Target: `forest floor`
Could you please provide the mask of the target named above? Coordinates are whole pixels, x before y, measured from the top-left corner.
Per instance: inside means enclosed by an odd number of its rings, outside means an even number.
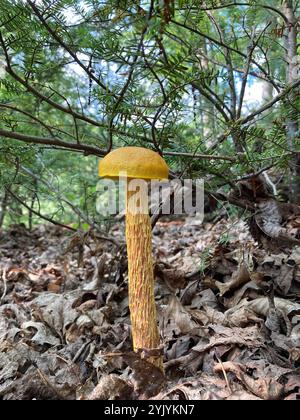
[[[156,291],[161,337],[164,349],[165,377],[144,359],[131,351],[130,324],[127,293],[126,258],[112,243],[87,235],[73,235],[58,227],[41,226],[30,232],[21,226],[12,226],[9,230],[0,232],[0,400],[19,399],[153,399],[179,400],[300,399],[300,246],[287,253],[272,253],[258,247],[251,238],[246,223],[224,219],[215,223],[195,224],[193,219],[158,222],[153,235],[155,259]],[[120,224],[112,228],[110,233],[120,242],[124,239]]]

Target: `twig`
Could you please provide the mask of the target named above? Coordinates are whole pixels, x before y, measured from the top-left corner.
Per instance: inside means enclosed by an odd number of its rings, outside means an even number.
[[[182,23],[174,20],[172,19],[171,21],[172,23],[189,31],[207,39],[212,43],[227,49],[230,51],[235,53],[246,59],[248,58],[246,54],[235,48],[230,46],[229,45],[210,36],[205,33],[188,26],[188,25]],[[257,61],[252,59],[252,63],[257,66],[260,70],[265,76],[268,81],[274,86],[277,91],[279,91],[278,87],[274,81],[266,71],[262,65],[257,62]]]
[[[0,129],[0,136],[24,142],[30,144],[37,144],[49,146],[57,147],[61,148],[65,150],[74,151],[85,154],[86,156],[90,155],[102,157],[106,155],[107,151],[106,151],[94,146],[90,146],[85,144],[69,143],[56,138],[50,138],[34,136],[26,135],[21,133]],[[179,152],[164,152],[163,155],[168,156],[173,156],[195,158],[210,160],[220,160],[232,162],[236,162],[236,158],[228,156],[218,156],[202,154],[198,154]]]
[[[23,142],[31,144],[50,145],[56,146],[67,149],[73,149],[80,152],[84,153],[86,156],[90,155],[99,156],[103,156],[107,153],[97,147],[82,144],[65,142],[57,138],[50,138],[34,136],[26,135],[21,133],[0,129],[0,136],[7,138],[18,140]]]
[[[51,127],[46,124],[38,118],[26,111],[10,105],[0,103],[0,108],[5,108],[15,112],[20,113],[28,117],[33,120],[39,124],[47,130],[51,136],[51,137],[55,137]]]
[[[41,379],[47,387],[49,387],[60,400],[64,400],[63,394],[62,396],[59,391],[55,388],[44,374],[38,367],[37,370],[37,371]]]
[[[255,118],[274,106],[274,105],[282,100],[293,90],[299,87],[300,85],[300,77],[298,80],[293,83],[289,85],[278,95],[272,100],[260,108],[255,112],[251,114],[245,118],[241,120],[239,120],[239,124],[244,125],[254,120]]]
[[[88,346],[93,342],[91,341],[87,341],[89,342],[83,343],[83,344],[80,348],[75,355],[72,360],[73,363],[76,363],[79,359]]]
[[[48,217],[43,215],[39,212],[34,210],[24,202],[15,194],[8,188],[6,188],[6,189],[11,196],[18,202],[27,209],[37,216],[49,222],[50,223],[55,225],[66,229],[75,232],[77,232],[77,230],[71,227],[58,222]]]
[[[180,152],[164,152],[163,155],[166,156],[171,156],[184,157],[200,159],[211,160],[220,160],[232,162],[236,162],[238,160],[234,157],[226,156],[219,156],[203,154],[199,154]]]
[[[226,373],[223,363],[219,357],[217,355],[215,351],[216,360],[217,359],[219,364],[220,364],[223,375],[227,386],[231,393],[233,393],[232,389],[229,382],[227,375],[227,371]]]
[[[242,181],[244,181],[252,178],[257,177],[267,171],[273,168],[277,164],[271,164],[263,168],[255,173],[254,173],[247,175],[244,176],[236,180],[235,183]]]
[[[65,49],[68,53],[85,72],[89,77],[91,79],[97,83],[104,91],[113,96],[116,96],[109,90],[108,86],[104,85],[94,74],[78,57],[76,53],[74,53],[70,47],[58,36],[57,32],[52,29],[35,4],[32,1],[28,0],[27,1],[36,16],[42,24],[52,37],[56,40],[59,45]]]
[[[249,74],[251,67],[251,61],[255,50],[261,38],[265,33],[268,28],[269,28],[271,24],[270,22],[259,35],[257,39],[258,40],[254,40],[255,32],[253,28],[253,30],[251,42],[250,48],[249,46],[248,58],[246,62],[245,68],[242,79],[242,87],[241,89],[239,105],[237,114],[237,118],[241,118],[244,101],[246,90]]]

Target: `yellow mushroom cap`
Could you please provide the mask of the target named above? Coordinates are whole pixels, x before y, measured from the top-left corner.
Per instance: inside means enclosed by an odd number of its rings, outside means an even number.
[[[169,175],[169,169],[163,158],[157,153],[151,150],[139,147],[124,147],[112,151],[101,160],[99,166],[99,176],[103,178],[119,178],[122,173],[126,172],[128,178],[149,180],[154,179],[167,179]]]

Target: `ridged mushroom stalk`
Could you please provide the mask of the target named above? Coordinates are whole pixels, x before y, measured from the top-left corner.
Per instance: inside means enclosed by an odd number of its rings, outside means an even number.
[[[156,349],[160,348],[160,337],[157,322],[157,315],[154,291],[155,287],[153,266],[152,245],[152,233],[151,222],[148,209],[148,194],[139,194],[139,200],[135,200],[136,191],[132,191],[129,183],[133,180],[141,180],[146,181],[168,179],[169,170],[167,165],[160,155],[150,150],[136,147],[127,147],[115,150],[107,155],[100,163],[99,170],[100,177],[119,179],[124,177],[125,172],[127,176],[126,233],[128,261],[129,303],[132,328],[133,345],[134,351],[143,351],[150,356],[147,360],[163,371],[163,359],[161,355],[154,355]]]
[[[126,226],[126,237],[128,260],[129,301],[132,328],[133,346],[135,351],[142,349],[158,349],[160,345],[160,339],[157,324],[157,313],[154,292],[155,285],[154,280],[152,249],[152,233],[151,220],[148,213],[140,212],[128,204],[132,194],[129,190],[127,193]],[[150,357],[148,361],[163,370],[163,364],[162,357]]]

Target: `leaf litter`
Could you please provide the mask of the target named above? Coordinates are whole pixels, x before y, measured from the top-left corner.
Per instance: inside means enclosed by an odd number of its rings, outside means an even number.
[[[157,352],[164,352],[165,376],[147,361],[148,353],[132,353],[127,287],[127,269],[124,248],[124,229],[119,223],[110,230],[119,247],[92,234],[84,234],[84,241],[71,236],[58,227],[40,226],[30,232],[22,226],[14,226],[0,234],[0,399],[82,400],[154,399],[177,400],[300,400],[300,246],[295,246],[285,252],[265,249],[253,242],[246,224],[238,222],[231,225],[227,219],[201,225],[189,218],[179,220],[167,219],[158,223],[153,233],[156,283],[156,295],[162,346]]]

